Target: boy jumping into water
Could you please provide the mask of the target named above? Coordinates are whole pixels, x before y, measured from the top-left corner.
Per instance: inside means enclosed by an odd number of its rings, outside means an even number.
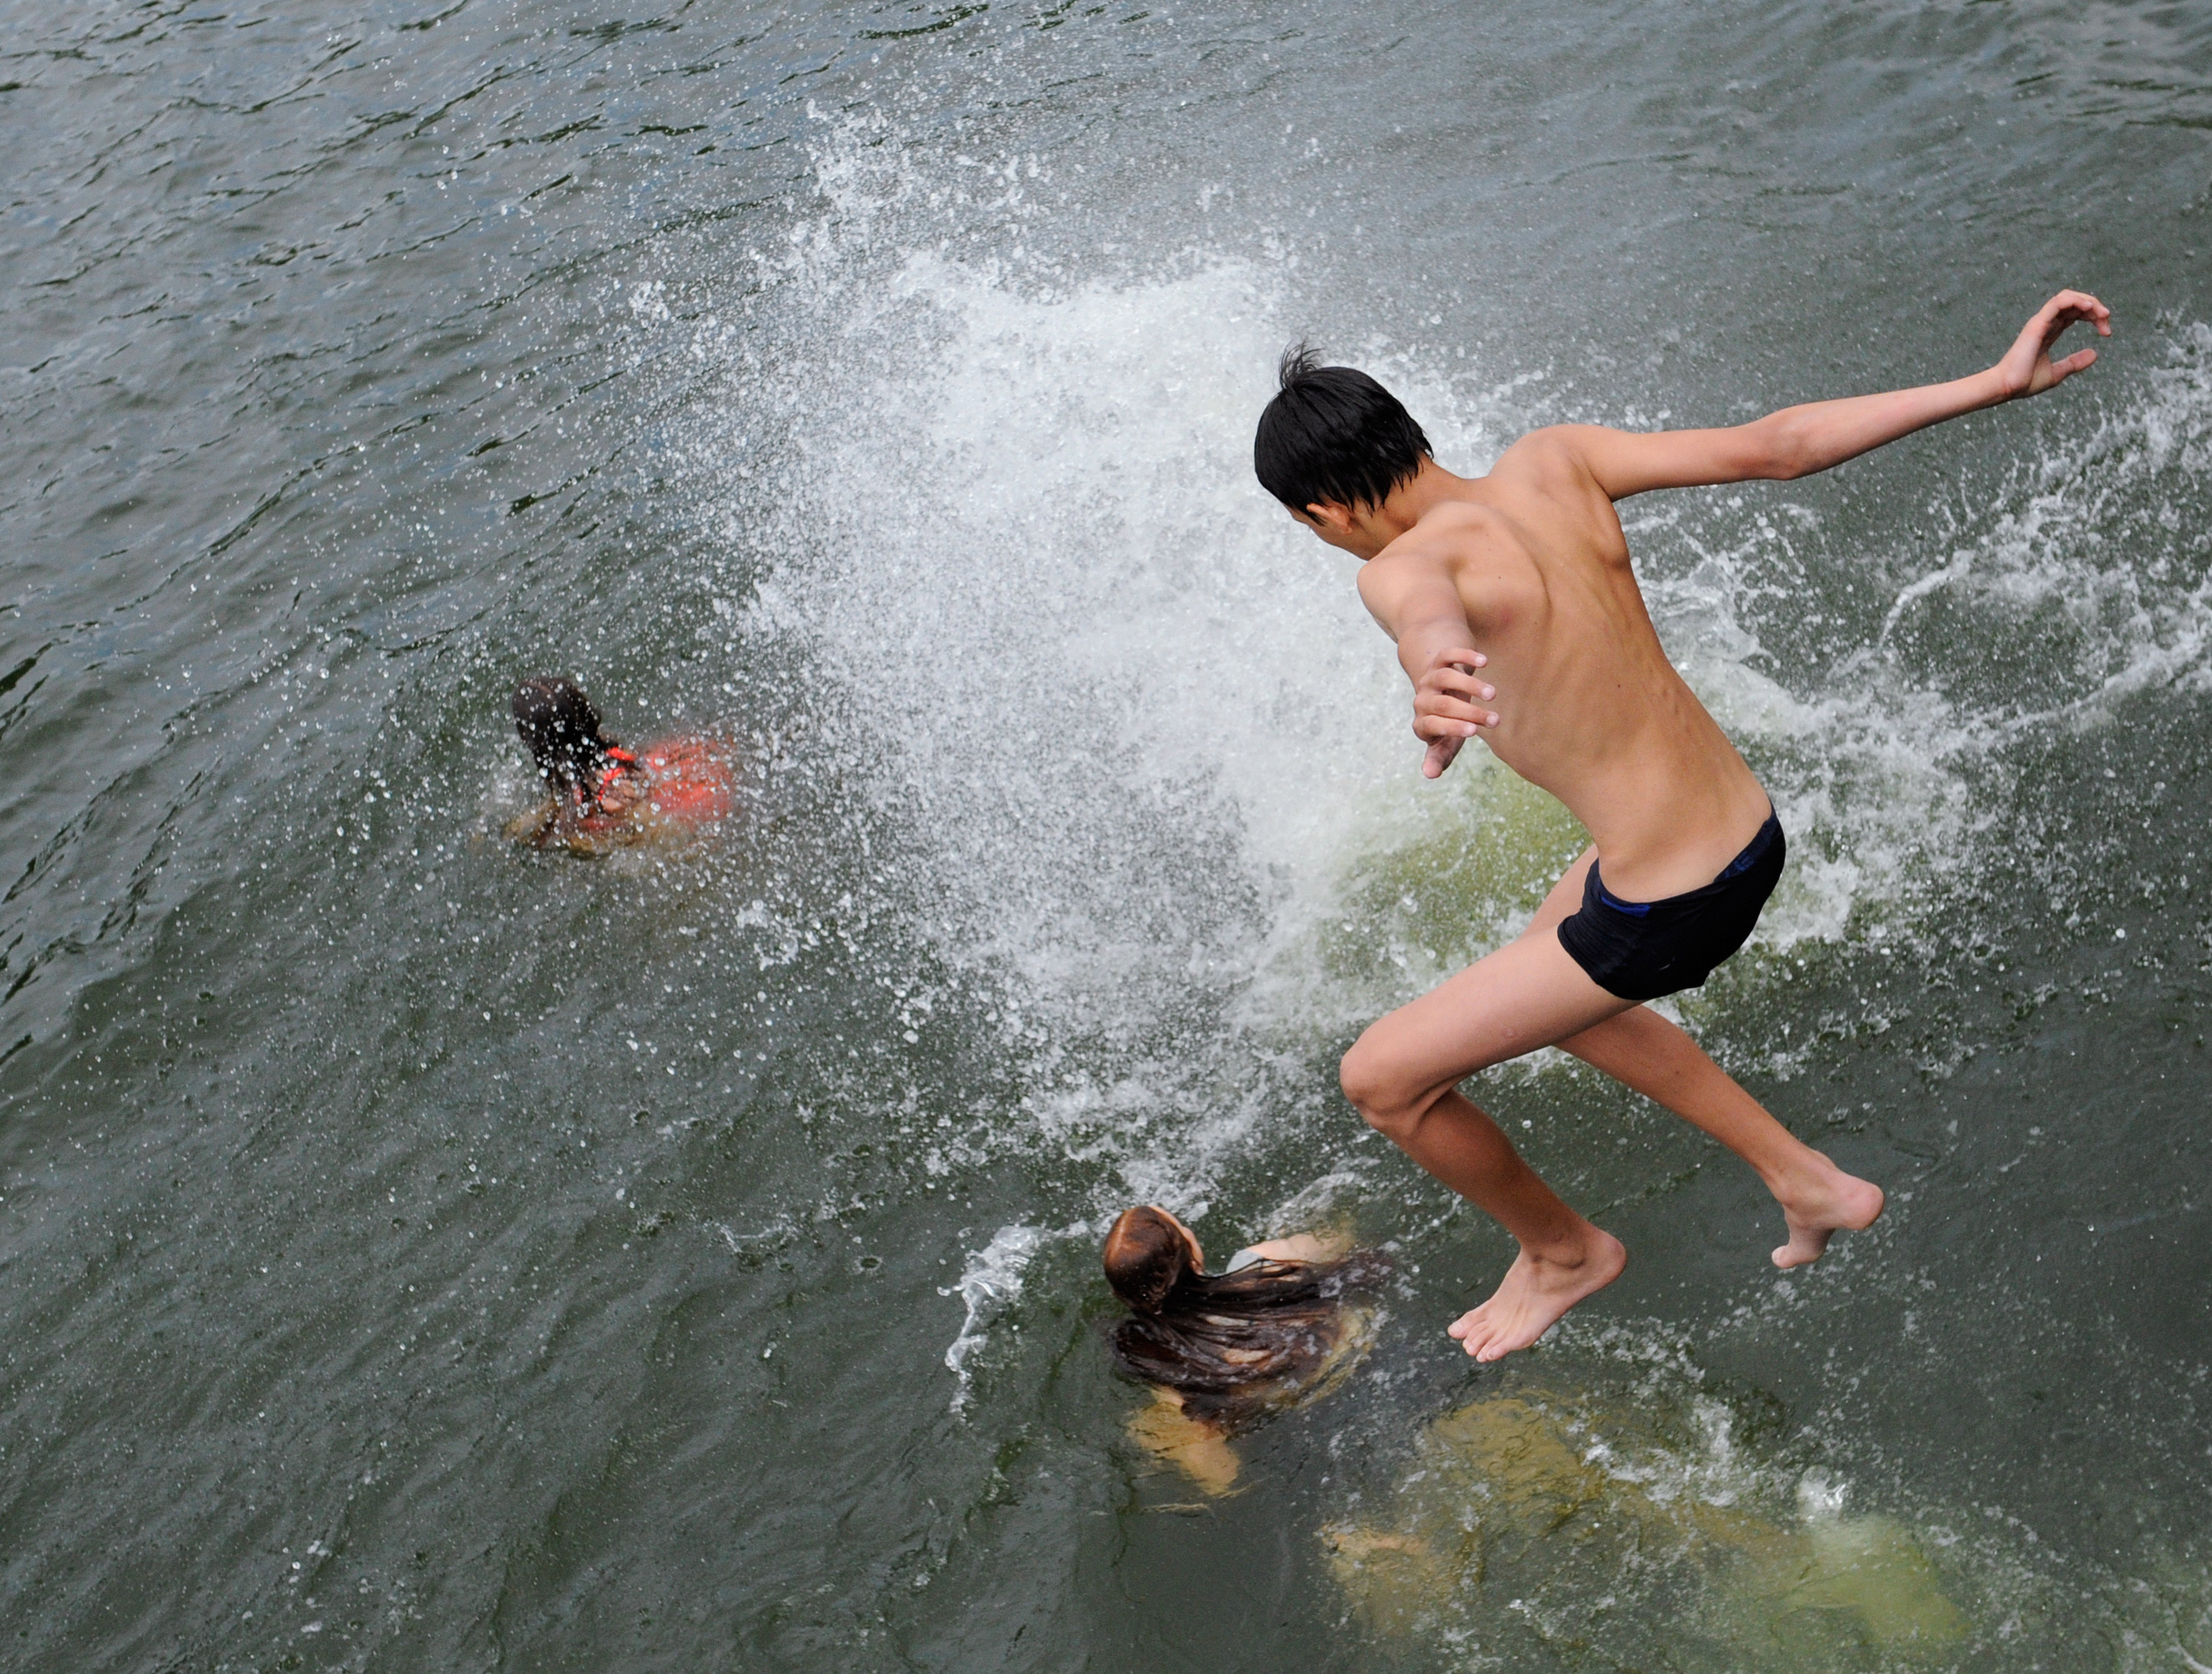
[[[1262,484],[1324,541],[1364,561],[1358,589],[1414,685],[1414,732],[1427,748],[1421,771],[1435,779],[1477,735],[1519,775],[1558,797],[1594,838],[1517,938],[1366,1030],[1341,1062],[1343,1090],[1364,1117],[1432,1174],[1498,1219],[1521,1246],[1498,1292],[1449,1328],[1474,1359],[1490,1362],[1532,1343],[1571,1307],[1616,1278],[1626,1262],[1623,1246],[1564,1204],[1457,1085],[1476,1071],[1550,1044],[1563,1048],[1681,1116],[1743,1157],[1780,1203],[1790,1235],[1771,1259],[1785,1270],[1816,1260],[1837,1230],[1865,1228],[1882,1212],[1884,1193],[1795,1138],[1676,1027],[1642,1003],[1698,986],[1746,941],[1781,872],[1786,845],[1769,799],[1741,756],[1665,657],[1640,594],[1614,502],[1651,489],[1805,476],[1948,418],[2044,391],[2096,361],[2092,349],[2053,361],[2051,348],[2077,321],[2110,336],[2108,308],[2070,289],[2047,302],[1992,368],[1947,384],[1792,407],[1735,428],[1635,434],[1589,425],[1541,428],[1507,448],[1486,477],[1461,478],[1435,463],[1424,433],[1396,400],[1367,375],[1292,351],[1257,428],[1255,464]]]

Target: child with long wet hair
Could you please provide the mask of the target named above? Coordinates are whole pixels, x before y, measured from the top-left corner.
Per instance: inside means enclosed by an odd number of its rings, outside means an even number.
[[[1374,1252],[1353,1252],[1308,1234],[1240,1250],[1222,1274],[1206,1272],[1202,1247],[1191,1230],[1165,1210],[1146,1204],[1124,1211],[1108,1234],[1102,1256],[1109,1285],[1133,1313],[1109,1332],[1109,1350],[1123,1372],[1153,1386],[1156,1403],[1132,1416],[1131,1429],[1143,1446],[1176,1465],[1210,1494],[1226,1492],[1239,1468],[1228,1437],[1267,1414],[1323,1392],[1348,1370],[1367,1345],[1372,1313],[1348,1299],[1376,1285],[1389,1270],[1387,1259]]]
[[[733,783],[728,748],[703,737],[672,737],[631,752],[605,731],[598,711],[580,688],[563,676],[540,676],[520,682],[510,704],[514,724],[551,796],[538,809],[508,825],[509,835],[538,846],[558,841],[580,852],[600,852],[610,847],[691,833],[724,816],[733,804]]]

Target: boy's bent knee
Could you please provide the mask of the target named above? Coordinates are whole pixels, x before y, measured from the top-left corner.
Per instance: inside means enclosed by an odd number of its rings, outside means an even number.
[[[1419,1127],[1422,1118],[1435,1100],[1431,1089],[1413,1084],[1392,1062],[1389,1053],[1375,1043],[1371,1028],[1345,1055],[1340,1065],[1340,1083],[1346,1097],[1370,1125],[1395,1141],[1401,1141]]]

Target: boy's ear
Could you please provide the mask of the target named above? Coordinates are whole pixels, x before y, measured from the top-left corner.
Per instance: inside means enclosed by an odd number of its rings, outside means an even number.
[[[1347,535],[1352,528],[1353,518],[1351,508],[1334,502],[1316,502],[1307,505],[1304,515],[1305,520],[1328,532],[1339,535]]]

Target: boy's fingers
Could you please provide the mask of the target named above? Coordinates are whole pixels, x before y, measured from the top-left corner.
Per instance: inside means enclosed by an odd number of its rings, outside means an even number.
[[[1426,714],[1415,719],[1412,729],[1418,739],[1430,743],[1449,740],[1457,743],[1475,736],[1486,726],[1496,724],[1494,718],[1487,719],[1479,717],[1469,719]]]
[[[1435,690],[1441,694],[1478,698],[1486,701],[1495,696],[1495,688],[1470,676],[1446,674],[1433,677],[1431,683]]]
[[[2063,330],[2079,320],[2094,323],[2102,335],[2110,335],[2110,309],[2097,298],[2089,294],[2069,290],[2061,292],[2045,306],[2038,318],[2047,318],[2056,322],[2056,330]]]
[[[1431,672],[1431,680],[1440,687],[1464,689],[1489,688],[1489,682],[1475,673],[1455,666],[1449,666]]]
[[[1419,726],[1420,719],[1445,721],[1455,725],[1470,723],[1480,725],[1497,724],[1498,717],[1495,713],[1486,708],[1453,700],[1439,698],[1424,704],[1417,712],[1416,729]]]

